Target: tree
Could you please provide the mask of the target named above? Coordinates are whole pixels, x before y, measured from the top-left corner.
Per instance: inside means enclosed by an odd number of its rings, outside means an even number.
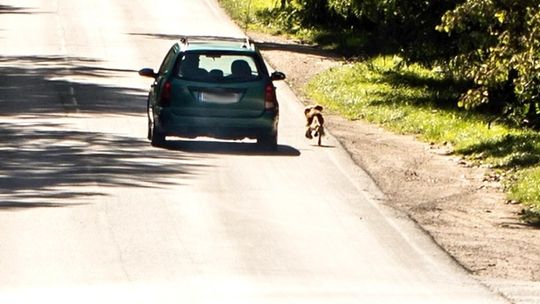
[[[453,67],[463,75],[471,80],[473,84],[468,91],[464,93],[460,100],[460,105],[466,108],[472,108],[485,104],[496,104],[504,108],[503,112],[509,116],[521,120],[535,127],[540,126],[538,107],[540,95],[540,6],[537,0],[469,0],[444,15],[438,29],[449,34],[457,48],[457,52],[452,61]]]
[[[388,0],[297,0],[304,25],[327,29],[337,32],[346,32],[359,37],[366,37],[364,48],[379,48],[381,52],[398,52],[407,59],[413,61],[421,61],[426,63],[442,58],[448,58],[448,50],[449,40],[447,36],[436,30],[436,26],[441,23],[441,18],[445,12],[453,8],[464,0],[410,1]]]

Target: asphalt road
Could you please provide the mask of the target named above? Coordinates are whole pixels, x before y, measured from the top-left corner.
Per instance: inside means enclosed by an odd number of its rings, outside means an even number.
[[[302,106],[284,83],[278,85],[281,113],[279,147],[276,153],[262,153],[250,142],[218,142],[207,139],[192,141],[173,139],[169,149],[152,148],[146,139],[145,101],[150,79],[140,78],[135,71],[143,67],[158,67],[163,56],[179,34],[237,35],[241,33],[212,0],[8,0],[0,3],[0,303],[222,303],[507,303],[468,275],[407,218],[385,207],[383,198],[367,175],[351,161],[347,154],[332,137],[326,138],[324,148],[303,139]]]

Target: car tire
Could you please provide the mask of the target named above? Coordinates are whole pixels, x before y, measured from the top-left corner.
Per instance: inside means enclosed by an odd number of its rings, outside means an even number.
[[[148,131],[147,132],[147,139],[150,140],[152,139],[152,124],[149,119],[148,124],[148,128],[147,126]]]
[[[166,138],[164,133],[159,132],[154,124],[152,124],[152,126],[151,131],[149,127],[149,134],[151,135],[150,142],[151,140],[151,145],[155,147],[164,147],[166,143]]]
[[[257,138],[257,145],[266,150],[275,151],[276,151],[278,147],[277,140],[278,136],[277,132],[275,133],[269,134],[261,136]]]
[[[152,139],[152,127],[153,123],[151,118],[152,114],[151,115],[150,98],[150,94],[147,99],[147,119],[148,123],[147,128],[148,129],[147,134],[147,139],[150,140]]]

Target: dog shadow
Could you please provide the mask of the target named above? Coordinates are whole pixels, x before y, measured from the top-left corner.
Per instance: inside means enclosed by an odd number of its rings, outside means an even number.
[[[328,149],[332,148],[336,148],[337,147],[333,145],[323,144],[319,145],[315,143],[310,144],[311,147],[321,148]]]

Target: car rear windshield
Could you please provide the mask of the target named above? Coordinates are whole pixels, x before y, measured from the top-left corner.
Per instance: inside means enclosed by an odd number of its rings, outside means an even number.
[[[252,81],[260,79],[260,71],[254,57],[244,53],[236,53],[209,51],[207,52],[186,52],[181,55],[177,65],[177,76],[183,79],[192,81],[211,82],[243,82]]]

